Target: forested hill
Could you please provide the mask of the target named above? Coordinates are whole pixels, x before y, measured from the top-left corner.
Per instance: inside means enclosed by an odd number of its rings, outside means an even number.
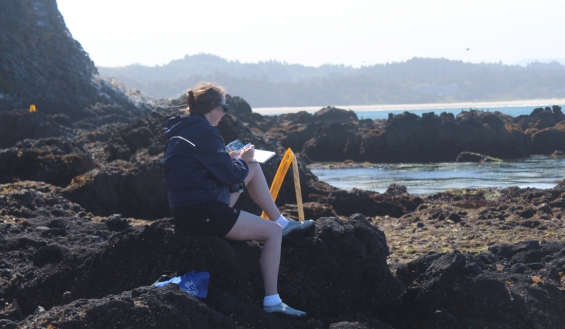
[[[213,55],[199,54],[172,61],[166,65],[152,67],[133,65],[118,68],[98,67],[101,77],[114,77],[130,88],[138,89],[155,98],[172,98],[201,81],[213,81],[226,86],[230,94],[244,97],[253,107],[387,104],[473,101],[491,101],[565,97],[565,67],[558,62],[546,63],[531,63],[525,67],[516,65],[504,65],[500,63],[487,63],[475,64],[443,59],[414,58],[405,62],[381,64],[357,68],[341,65],[326,65],[314,67],[270,61],[255,63],[244,63],[229,61]]]

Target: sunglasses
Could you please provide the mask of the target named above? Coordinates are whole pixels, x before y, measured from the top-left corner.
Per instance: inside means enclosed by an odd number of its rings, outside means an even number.
[[[225,114],[229,109],[229,105],[225,103],[218,103],[218,107],[219,105],[223,110]]]

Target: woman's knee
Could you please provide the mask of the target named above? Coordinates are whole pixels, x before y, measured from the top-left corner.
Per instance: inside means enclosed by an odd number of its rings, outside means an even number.
[[[251,169],[249,170],[258,171],[256,170],[262,171],[262,170],[258,162],[250,162],[249,161],[248,166]]]
[[[272,221],[267,221],[268,225],[267,236],[268,234],[267,239],[279,239],[279,237],[282,241],[282,229],[280,225]]]
[[[253,162],[249,162],[251,163],[248,163],[249,170],[249,174],[247,178],[250,180],[254,178],[255,176],[260,175],[264,176],[262,169],[259,163]]]

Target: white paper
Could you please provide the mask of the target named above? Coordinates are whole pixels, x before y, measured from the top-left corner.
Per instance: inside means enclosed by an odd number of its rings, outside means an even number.
[[[254,156],[252,162],[264,163],[266,162],[273,157],[276,153],[271,151],[261,150],[255,149]]]

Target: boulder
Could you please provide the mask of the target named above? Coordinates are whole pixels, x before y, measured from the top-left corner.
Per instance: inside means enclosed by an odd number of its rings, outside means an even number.
[[[514,245],[495,245],[490,247],[488,251],[475,256],[458,253],[439,253],[431,252],[420,258],[397,268],[396,276],[407,286],[395,325],[400,328],[558,328],[565,325],[565,317],[562,303],[557,301],[563,300],[563,255],[565,251],[565,243],[553,243],[541,244],[536,241],[518,243]]]
[[[14,147],[6,150],[0,150],[0,165],[3,169],[0,175],[0,183],[9,183],[18,180],[42,181],[51,184],[63,187],[68,185],[75,176],[85,173],[96,166],[91,156],[85,150],[82,143],[76,140],[61,138],[48,138],[35,140],[30,139],[18,142]]]

